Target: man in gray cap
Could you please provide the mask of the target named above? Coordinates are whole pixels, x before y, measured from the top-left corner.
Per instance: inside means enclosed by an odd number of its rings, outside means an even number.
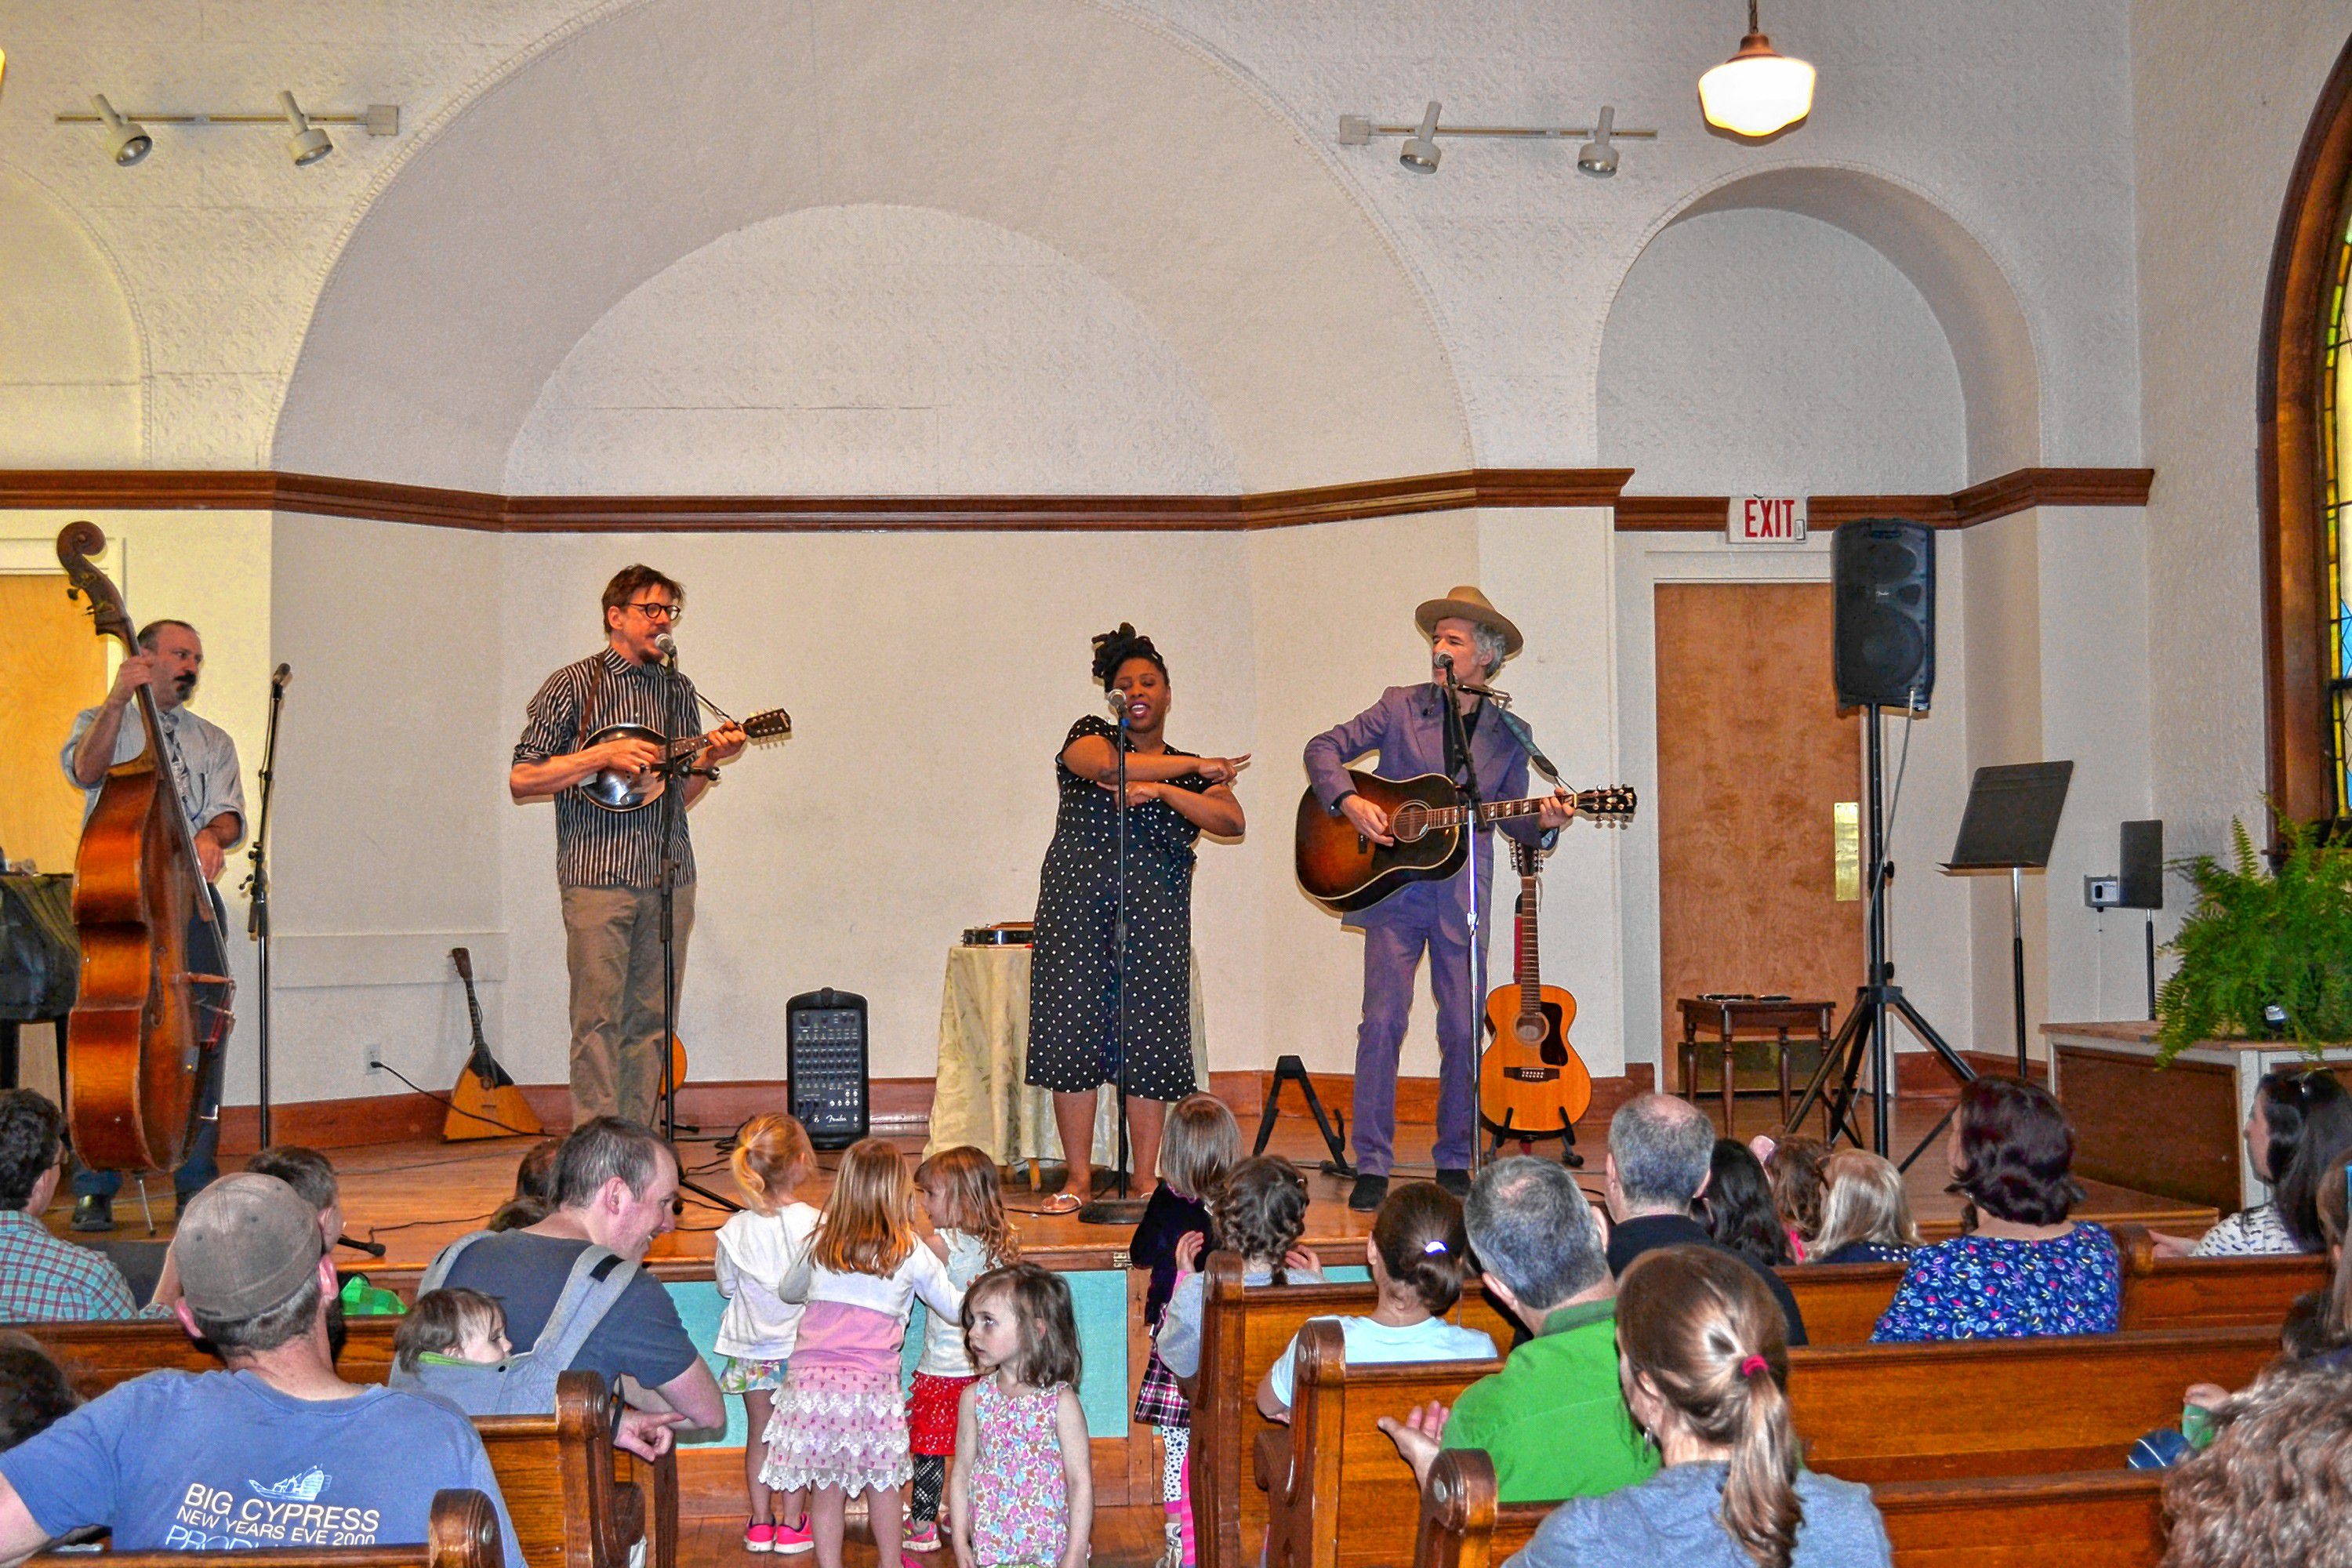
[[[508,1568],[525,1568],[494,1473],[471,1423],[429,1397],[342,1381],[330,1352],[328,1324],[337,1283],[313,1207],[277,1177],[244,1173],[221,1179],[190,1201],[172,1247],[183,1293],[175,1310],[186,1331],[216,1346],[228,1370],[198,1374],[161,1370],[120,1385],[0,1458],[0,1562],[16,1562],[51,1538],[88,1526],[110,1527],[115,1550],[232,1550],[424,1542],[435,1491],[463,1487],[484,1491],[497,1510]]]

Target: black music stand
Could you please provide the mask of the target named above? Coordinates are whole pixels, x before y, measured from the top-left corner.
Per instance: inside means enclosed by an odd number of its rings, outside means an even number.
[[[2020,1078],[2029,1076],[2024,948],[2021,926],[2021,878],[2026,870],[2046,870],[2074,767],[2073,761],[1985,766],[1976,772],[1951,858],[1942,868],[1958,876],[2007,871],[2011,891],[2014,1029]]]

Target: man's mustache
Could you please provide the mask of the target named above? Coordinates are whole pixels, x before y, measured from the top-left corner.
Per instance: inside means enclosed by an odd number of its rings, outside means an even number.
[[[174,678],[174,684],[180,697],[184,700],[193,693],[198,684],[198,676],[194,673],[188,673]]]

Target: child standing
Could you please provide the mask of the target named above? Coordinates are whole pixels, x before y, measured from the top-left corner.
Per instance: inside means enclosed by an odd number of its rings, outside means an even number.
[[[1092,1517],[1090,1449],[1087,1430],[1076,1394],[1080,1356],[1070,1292],[1062,1277],[1032,1264],[1020,1264],[982,1275],[968,1294],[962,1317],[972,1363],[984,1373],[962,1393],[950,1489],[950,1523],[959,1568],[1005,1568],[1017,1563],[1044,1568],[1087,1568]]]
[[[1130,1266],[1152,1271],[1143,1309],[1146,1330],[1156,1331],[1173,1289],[1177,1273],[1177,1250],[1188,1235],[1206,1238],[1210,1228],[1207,1203],[1238,1157],[1240,1132],[1230,1110],[1213,1096],[1196,1094],[1179,1102],[1169,1111],[1159,1160],[1160,1178],[1130,1242]],[[1189,1444],[1190,1403],[1154,1347],[1141,1380],[1131,1417],[1155,1429],[1162,1445],[1162,1485],[1168,1543],[1161,1568],[1188,1568],[1194,1560],[1192,1522],[1184,1478]]]
[[[960,1319],[929,1312],[923,1349],[912,1379],[907,1407],[913,1469],[910,1521],[903,1550],[933,1552],[940,1545],[937,1520],[950,1459],[957,1453],[958,1415],[962,1392],[975,1378]],[[926,1240],[945,1264],[950,1282],[965,1291],[980,1275],[1016,1261],[1018,1248],[1003,1208],[998,1168],[986,1152],[964,1144],[942,1150],[916,1168],[915,1180],[936,1233]]]
[[[1496,1349],[1488,1334],[1452,1323],[1436,1315],[1454,1308],[1470,1265],[1461,1202],[1434,1183],[1414,1182],[1391,1189],[1381,1206],[1366,1246],[1369,1268],[1378,1294],[1370,1317],[1339,1317],[1349,1364],[1494,1358]],[[1287,1422],[1295,1397],[1295,1370],[1297,1339],[1296,1335],[1262,1379],[1256,1394],[1257,1407],[1267,1418]]]
[[[933,1313],[959,1319],[962,1299],[939,1256],[919,1240],[914,1225],[915,1190],[909,1165],[891,1144],[869,1137],[848,1149],[805,1256],[772,1288],[779,1299],[805,1302],[794,1347],[766,1435],[769,1454],[761,1479],[772,1489],[811,1489],[810,1519],[819,1568],[841,1568],[845,1500],[866,1493],[879,1568],[901,1568],[902,1489],[911,1474],[907,1421],[898,1382],[899,1357],[912,1301],[919,1297]]]
[[[742,1396],[746,1419],[745,1467],[750,1511],[743,1546],[751,1552],[806,1552],[813,1545],[801,1491],[778,1498],[761,1478],[768,1458],[764,1436],[772,1417],[774,1394],[782,1387],[803,1310],[801,1303],[783,1301],[760,1281],[782,1279],[804,1256],[820,1213],[793,1195],[815,1170],[814,1152],[803,1125],[787,1113],[756,1115],[740,1129],[730,1163],[734,1180],[748,1206],[730,1218],[717,1232],[714,1267],[718,1290],[728,1299],[714,1347],[722,1358],[718,1382],[722,1392]]]

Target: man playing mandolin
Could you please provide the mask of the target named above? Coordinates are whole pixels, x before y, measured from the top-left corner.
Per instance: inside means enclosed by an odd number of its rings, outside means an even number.
[[[1475,1020],[1486,990],[1483,971],[1491,899],[1491,827],[1476,828],[1481,978],[1474,990],[1468,970],[1467,870],[1439,880],[1412,881],[1345,920],[1365,935],[1363,1000],[1353,1087],[1353,1146],[1358,1175],[1349,1204],[1356,1211],[1377,1210],[1386,1194],[1393,1154],[1396,1074],[1416,970],[1424,947],[1429,952],[1441,1058],[1434,1160],[1439,1182],[1457,1194],[1466,1193],[1475,1117]],[[1393,843],[1388,812],[1353,791],[1346,763],[1377,751],[1375,774],[1393,780],[1436,773],[1461,783],[1465,773],[1454,728],[1444,718],[1446,669],[1464,686],[1484,687],[1524,642],[1520,632],[1474,586],[1462,586],[1417,608],[1415,620],[1431,643],[1433,682],[1387,689],[1372,708],[1307,742],[1304,761],[1314,794],[1375,845]],[[1459,700],[1479,800],[1489,804],[1526,794],[1528,752],[1475,691],[1464,691]],[[1574,801],[1563,790],[1533,816],[1506,819],[1502,829],[1528,843],[1549,837],[1574,816]]]
[[[590,745],[592,733],[616,724],[635,725],[675,739],[693,736],[699,728],[692,683],[664,669],[659,644],[684,616],[682,587],[647,565],[632,564],[614,576],[602,595],[606,647],[551,675],[529,705],[527,725],[514,750],[509,786],[515,801],[555,796],[558,881],[567,939],[572,1037],[570,1079],[575,1126],[606,1114],[650,1124],[660,1089],[664,1053],[659,894],[664,863],[663,811],[657,804],[627,810],[608,810],[580,788],[610,773],[643,784],[645,772],[662,760],[663,747],[642,738],[620,737]],[[667,849],[676,858],[673,944],[680,984],[694,909],[694,863],[683,810]],[[748,738],[730,721],[711,731],[699,763],[712,768],[742,753]],[[715,780],[700,773],[682,780],[682,804],[690,807]]]

